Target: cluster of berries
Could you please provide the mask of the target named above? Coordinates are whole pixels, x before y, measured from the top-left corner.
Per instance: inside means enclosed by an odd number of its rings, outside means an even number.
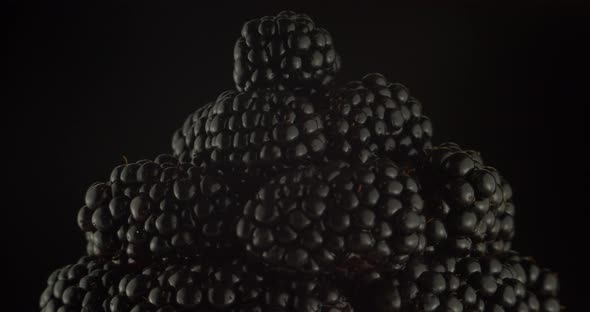
[[[115,167],[108,180],[91,185],[76,219],[87,240],[86,254],[75,264],[58,269],[50,277],[40,300],[41,312],[125,312],[218,311],[379,312],[408,311],[416,312],[559,311],[557,276],[511,249],[515,212],[510,184],[476,152],[451,143],[432,145],[433,128],[430,119],[422,113],[422,106],[402,84],[391,82],[381,74],[369,74],[357,81],[341,83],[336,79],[342,63],[330,34],[305,15],[287,11],[246,22],[234,47],[234,71],[235,89],[221,93],[215,100],[197,108],[173,135],[172,153]]]

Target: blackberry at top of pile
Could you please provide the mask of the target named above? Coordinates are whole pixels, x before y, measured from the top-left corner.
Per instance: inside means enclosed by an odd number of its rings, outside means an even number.
[[[365,162],[370,159],[372,155],[377,155],[390,158],[401,164],[407,163],[422,155],[424,150],[431,148],[431,138],[433,134],[432,125],[429,118],[423,115],[421,103],[411,96],[407,88],[399,83],[391,83],[381,74],[374,73],[366,75],[361,81],[352,81],[330,91],[329,96],[329,110],[325,113],[326,123],[326,134],[329,139],[327,154],[331,159],[348,159],[355,162]]]
[[[246,22],[241,30],[241,37],[237,40],[234,50],[234,68],[233,75],[237,90],[241,91],[260,88],[272,88],[282,90],[286,89],[307,94],[313,93],[326,88],[335,79],[334,75],[340,70],[340,59],[334,48],[331,35],[324,29],[317,27],[309,16],[288,11],[284,11],[275,16],[267,16]]]
[[[499,173],[496,169],[485,165],[479,153],[469,150],[464,150],[454,143],[445,143],[430,150],[426,156],[425,162],[418,172],[426,201],[425,214],[428,220],[426,233],[428,243],[427,252],[449,252],[460,255],[467,255],[472,252],[480,254],[497,253],[509,250],[514,233],[514,222],[515,208],[512,202],[512,191],[510,186]]]
[[[222,93],[217,100],[198,109],[187,118],[182,128],[175,133],[173,140],[174,153],[182,159],[192,159],[196,163],[203,163],[208,166],[231,171],[235,178],[241,176],[272,176],[285,169],[323,157],[326,146],[326,139],[323,133],[323,121],[314,104],[308,98],[294,95],[288,91],[257,90],[244,92],[230,91]]]
[[[157,258],[181,255],[193,255],[207,252],[217,252],[231,246],[232,242],[234,222],[232,218],[241,207],[235,194],[231,192],[218,176],[202,174],[200,169],[188,163],[181,163],[172,156],[160,155],[153,161],[145,160],[116,167],[112,172],[110,181],[105,183],[96,183],[90,187],[86,193],[86,205],[81,208],[78,215],[79,226],[86,234],[89,254],[119,258],[124,261],[145,263]]]
[[[391,161],[383,159],[362,165],[353,166],[344,162],[336,162],[321,166],[310,166],[277,176],[259,190],[255,198],[247,203],[237,228],[237,235],[245,244],[247,251],[259,259],[279,268],[315,273],[346,269],[350,260],[372,266],[385,266],[391,269],[399,269],[407,260],[409,255],[421,252],[426,244],[423,234],[425,219],[422,215],[423,202],[417,185],[413,178],[404,173]]]

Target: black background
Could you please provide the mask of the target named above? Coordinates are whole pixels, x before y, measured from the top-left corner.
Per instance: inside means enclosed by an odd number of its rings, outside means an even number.
[[[481,151],[488,163],[499,169],[512,182],[518,210],[516,248],[559,272],[562,280],[562,301],[569,311],[577,311],[583,289],[577,286],[579,271],[588,266],[580,250],[587,245],[583,217],[588,207],[586,151],[588,129],[585,121],[587,67],[590,14],[587,5],[557,3],[474,5],[371,5],[367,2],[341,7],[327,3],[319,9],[319,3],[237,4],[216,2],[216,6],[193,4],[91,4],[85,1],[53,1],[49,4],[13,3],[1,14],[11,20],[5,49],[15,54],[8,62],[15,70],[9,81],[18,83],[12,98],[4,103],[6,132],[9,138],[3,145],[8,158],[4,162],[11,174],[3,215],[3,257],[10,262],[10,285],[15,294],[2,300],[18,303],[19,310],[34,311],[47,274],[56,267],[75,261],[83,251],[83,239],[75,221],[85,190],[92,182],[108,179],[111,169],[126,157],[131,161],[169,152],[171,135],[189,113],[224,90],[232,88],[232,46],[245,20],[289,9],[307,13],[332,33],[343,60],[342,80],[357,79],[370,72],[379,72],[406,85],[424,104],[424,110],[434,121],[436,142],[453,141]]]

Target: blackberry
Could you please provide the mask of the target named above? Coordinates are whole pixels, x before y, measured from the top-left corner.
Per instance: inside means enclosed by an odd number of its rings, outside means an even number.
[[[509,266],[510,270],[504,272],[504,278],[510,277],[522,283],[526,288],[526,294],[523,300],[519,301],[515,306],[517,307],[516,311],[527,311],[526,307],[528,307],[528,311],[556,312],[561,310],[561,306],[558,299],[559,289],[559,280],[557,274],[548,269],[539,267],[537,263],[530,257],[524,257],[513,251],[501,254],[501,258],[504,264]]]
[[[197,310],[211,308],[232,311],[232,308],[241,307],[246,311],[254,310],[260,303],[259,297],[263,291],[262,286],[263,277],[248,270],[248,267],[236,262],[231,262],[213,266],[203,258],[193,262],[177,259],[169,261],[157,261],[144,268],[141,272],[136,274],[132,273],[125,275],[118,284],[118,293],[105,301],[106,311],[114,312],[123,311],[154,311],[158,309],[165,311],[174,311]]]
[[[344,158],[360,162],[365,162],[374,154],[389,157],[399,163],[406,163],[413,160],[431,147],[431,139],[433,132],[432,125],[429,118],[423,115],[421,103],[409,95],[407,88],[398,83],[390,83],[382,74],[368,74],[360,81],[353,81],[331,91],[329,102],[329,110],[326,114],[326,129],[329,143],[328,156],[332,159],[340,159]]]
[[[350,311],[350,307],[343,296],[333,287],[318,279],[289,277],[289,279],[266,276],[261,267],[257,267],[239,260],[234,260],[219,264],[210,264],[206,261],[193,262],[177,261],[151,264],[138,274],[129,274],[123,277],[118,285],[118,293],[104,301],[105,312],[134,311],[301,311],[329,311],[333,312]]]
[[[233,75],[237,90],[241,91],[260,88],[276,88],[282,90],[286,89],[311,93],[324,89],[332,82],[340,67],[340,59],[334,48],[332,37],[325,29],[317,27],[309,16],[288,11],[284,11],[275,16],[267,16],[246,22],[241,30],[241,37],[237,40],[234,50],[234,68]]]
[[[484,302],[486,311],[533,311],[556,312],[561,310],[558,298],[559,284],[557,276],[549,270],[539,268],[529,257],[522,257],[512,250],[495,256],[488,255],[481,257],[467,257],[457,263],[456,272],[467,284],[477,292]]]
[[[452,258],[437,260],[421,257],[414,257],[408,263],[404,270],[395,274],[374,271],[361,275],[352,288],[356,294],[353,300],[353,305],[357,310],[381,312],[405,311],[414,312],[446,311],[451,312],[476,311],[484,305],[474,289],[469,288],[454,271],[456,260]]]
[[[313,312],[317,311],[322,312],[352,312],[354,311],[346,296],[330,281],[326,278],[318,277],[313,277],[285,278],[281,275],[272,277],[276,281],[276,285],[268,284],[265,293],[265,305],[270,308],[269,311],[306,311]]]
[[[172,156],[160,155],[153,161],[145,160],[116,167],[112,172],[110,181],[105,183],[96,183],[90,187],[86,193],[85,205],[78,212],[78,224],[86,234],[88,241],[88,253],[92,255],[120,257],[122,260],[146,262],[155,257],[164,257],[177,254],[186,255],[227,247],[232,244],[233,226],[232,214],[237,217],[238,199],[218,177],[204,174],[198,168],[188,163],[182,163]]]
[[[70,311],[82,311],[93,312],[104,311],[99,308],[106,299],[117,292],[117,285],[121,277],[131,270],[107,259],[87,256],[80,259],[75,264],[65,266],[53,272],[48,279],[46,288],[43,292],[40,299],[40,306],[41,312]]]
[[[492,256],[459,258],[448,257],[444,258],[418,257],[411,260],[403,272],[395,275],[372,272],[361,279],[357,298],[352,300],[356,310],[378,311],[414,311],[426,312],[430,311],[475,312],[500,311],[560,311],[560,306],[557,298],[558,284],[557,277],[549,271],[540,269],[528,260],[513,253],[506,253],[496,257]]]
[[[175,154],[183,159],[192,159],[198,163],[203,163],[214,168],[220,168],[230,179],[237,179],[239,183],[251,184],[245,177],[270,177],[284,169],[321,158],[325,150],[326,140],[323,133],[323,124],[320,116],[315,113],[314,105],[307,98],[296,96],[286,91],[259,90],[242,92],[230,91],[222,93],[216,101],[198,109],[186,119],[182,129],[175,134],[173,141]]]
[[[351,165],[345,162],[336,162],[322,166],[312,165],[277,176],[261,188],[254,199],[247,202],[237,227],[237,237],[243,241],[248,252],[254,256],[276,267],[313,273],[330,271],[337,268],[347,270],[349,265],[356,259],[368,266],[382,265],[397,269],[407,261],[409,255],[420,252],[424,248],[425,240],[423,234],[425,220],[421,213],[423,204],[419,188],[413,178],[400,171],[398,167],[390,161],[382,159],[363,165]]]
[[[420,181],[424,190],[426,203],[425,214],[428,220],[426,233],[428,242],[427,251],[432,252],[449,250],[457,255],[466,255],[473,251],[479,254],[492,253],[499,253],[510,249],[512,239],[514,235],[514,218],[515,210],[512,200],[512,191],[510,186],[496,169],[485,165],[479,153],[468,150],[464,150],[454,143],[446,143],[432,149],[427,155],[423,166],[419,170]]]

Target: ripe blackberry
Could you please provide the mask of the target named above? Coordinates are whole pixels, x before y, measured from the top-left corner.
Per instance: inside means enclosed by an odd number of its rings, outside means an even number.
[[[454,274],[455,258],[440,260],[435,260],[431,258],[413,257],[408,263],[404,270],[395,274],[373,271],[360,276],[352,288],[356,294],[353,298],[353,306],[359,311],[392,312],[397,311],[420,312],[443,311],[448,312],[477,311],[484,305],[475,290],[465,286],[465,282],[458,275]]]
[[[329,109],[326,115],[326,129],[329,143],[328,156],[332,159],[340,159],[345,158],[363,163],[368,160],[372,154],[389,157],[399,163],[405,163],[415,158],[431,147],[431,139],[433,132],[430,119],[422,114],[421,102],[409,96],[408,90],[403,85],[389,82],[382,74],[368,74],[360,81],[352,81],[330,92]]]
[[[230,171],[229,177],[252,176],[256,177],[273,175],[284,168],[323,157],[326,142],[323,132],[323,124],[320,116],[315,113],[314,105],[303,97],[297,97],[286,91],[259,90],[243,92],[230,91],[222,93],[216,101],[198,109],[186,119],[182,129],[175,134],[173,141],[175,154],[183,159],[191,158],[200,163],[204,163],[212,167]]]
[[[232,216],[237,216],[236,209],[240,207],[235,196],[217,176],[203,175],[199,169],[187,163],[181,163],[172,156],[160,155],[153,161],[145,160],[116,167],[112,172],[110,181],[105,183],[96,183],[90,187],[86,193],[85,205],[78,212],[78,224],[86,234],[88,241],[88,254],[93,255],[121,257],[125,261],[147,261],[155,257],[160,257],[176,254],[192,255],[201,252],[231,245],[233,233],[233,223]]]
[[[558,297],[559,291],[559,280],[557,274],[548,269],[539,267],[537,263],[530,257],[523,257],[513,251],[502,254],[500,258],[504,264],[510,268],[509,270],[504,272],[504,279],[510,277],[522,283],[526,288],[526,294],[523,300],[517,302],[515,311],[527,311],[526,307],[531,311],[554,312],[560,311],[561,308]]]
[[[496,169],[485,165],[477,152],[462,149],[454,143],[447,143],[436,147],[428,152],[424,165],[419,171],[420,181],[424,190],[426,203],[425,214],[428,220],[426,233],[428,242],[427,251],[431,252],[451,250],[455,254],[466,255],[473,251],[479,254],[503,252],[510,249],[512,239],[514,235],[514,218],[515,210],[512,201],[512,191],[510,186],[501,176]]]
[[[463,259],[457,263],[456,272],[482,299],[485,305],[485,311],[531,311],[556,312],[561,310],[557,297],[559,289],[559,283],[556,275],[548,270],[539,268],[530,258],[520,256],[515,252],[509,251],[496,256],[468,257]]]
[[[357,310],[378,311],[413,311],[427,312],[431,311],[474,312],[501,311],[537,311],[550,312],[559,311],[560,307],[557,297],[558,281],[555,275],[546,270],[542,270],[515,254],[509,253],[498,256],[470,257],[459,259],[451,257],[443,258],[419,257],[411,260],[403,272],[396,275],[373,272],[360,282],[360,290],[352,303]]]
[[[288,11],[284,11],[275,16],[267,16],[246,22],[241,30],[241,37],[237,40],[234,50],[234,68],[233,75],[237,90],[241,91],[260,88],[276,88],[280,90],[286,89],[311,93],[324,88],[329,85],[340,68],[340,59],[334,48],[332,37],[325,29],[316,27],[314,23],[309,16]]]
[[[90,312],[103,311],[100,307],[105,299],[116,293],[118,280],[131,268],[123,268],[118,264],[103,258],[91,257],[83,257],[75,264],[65,266],[53,272],[48,279],[46,288],[43,292],[40,298],[40,306],[41,312],[48,312],[85,311]]]
[[[213,266],[204,258],[197,261],[176,260],[159,262],[155,262],[147,266],[142,272],[137,274],[131,273],[124,276],[118,284],[118,293],[105,301],[104,305],[107,312],[129,311],[154,311],[158,309],[165,311],[204,310],[211,308],[230,311],[237,307],[242,307],[245,311],[249,311],[260,304],[259,299],[262,289],[262,276],[250,271],[248,267],[237,262],[231,262]]]
[[[344,297],[333,287],[319,279],[303,279],[291,276],[286,278],[264,276],[263,268],[253,266],[239,260],[214,265],[206,261],[193,262],[175,261],[168,263],[155,263],[147,267],[139,274],[130,274],[123,277],[118,285],[118,294],[111,297],[104,302],[105,312],[134,311],[301,311],[334,311],[351,311]]]
[[[276,267],[315,273],[333,270],[337,267],[346,269],[354,257],[369,265],[387,265],[396,268],[405,263],[409,255],[422,251],[425,242],[423,234],[425,219],[421,214],[423,203],[417,184],[411,177],[400,171],[396,165],[390,161],[383,159],[368,164],[352,166],[344,162],[336,162],[322,166],[310,166],[281,175],[273,179],[261,188],[254,199],[247,203],[237,226],[237,235],[244,243],[248,252],[254,256]]]

